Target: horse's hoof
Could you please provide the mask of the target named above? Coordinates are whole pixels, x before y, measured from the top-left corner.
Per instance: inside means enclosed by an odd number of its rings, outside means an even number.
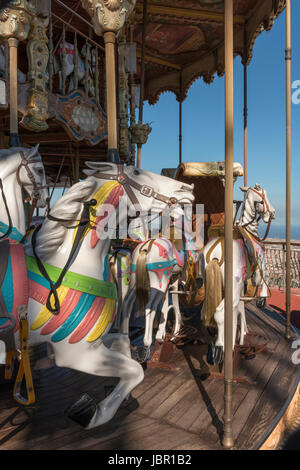
[[[134,359],[141,364],[145,363],[148,358],[150,351],[150,347],[144,346],[139,346],[136,348],[137,349],[133,351]]]
[[[89,395],[85,393],[78,401],[65,410],[65,414],[71,419],[85,428],[88,426],[97,409],[97,406],[95,402]]]
[[[207,360],[208,364],[213,365],[211,366],[217,365],[223,362],[224,358],[224,352],[222,347],[210,344],[208,345]]]
[[[261,309],[264,308],[265,308],[266,304],[266,298],[262,298],[258,300],[256,300],[256,304],[257,308]]]
[[[199,290],[203,285],[204,282],[202,277],[197,277],[196,280],[196,285]]]

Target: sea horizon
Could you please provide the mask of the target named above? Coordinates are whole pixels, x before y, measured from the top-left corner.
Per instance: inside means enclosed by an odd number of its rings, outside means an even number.
[[[286,229],[285,225],[271,225],[269,233],[267,238],[286,239]],[[300,241],[300,225],[292,225],[291,228],[291,240],[298,241]],[[259,233],[260,236],[264,236],[266,229],[266,227],[261,224],[260,226]]]

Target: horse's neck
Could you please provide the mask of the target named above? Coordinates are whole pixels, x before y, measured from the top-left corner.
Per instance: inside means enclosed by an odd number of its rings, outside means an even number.
[[[255,216],[255,212],[251,208],[249,202],[246,200],[243,206],[243,209],[240,221],[240,225],[244,226],[245,225],[246,225],[246,229],[251,233],[257,236],[258,234],[258,222],[254,216]]]
[[[9,212],[12,222],[12,227],[15,227],[22,235],[25,234],[26,227],[25,224],[25,212],[21,188],[16,180],[16,172],[2,179],[4,195],[5,195]],[[4,223],[9,225],[9,220],[7,212],[3,198],[1,193],[0,202],[0,222]]]
[[[103,275],[105,268],[105,259],[109,252],[110,244],[110,240],[99,240],[95,247],[93,249],[90,242],[92,230],[85,237],[80,245],[69,267],[69,271],[86,276],[94,278],[99,280],[103,279]],[[63,242],[55,252],[52,251],[48,256],[46,255],[42,257],[42,261],[54,266],[61,268],[64,268],[68,260],[72,247],[74,230],[70,228]]]

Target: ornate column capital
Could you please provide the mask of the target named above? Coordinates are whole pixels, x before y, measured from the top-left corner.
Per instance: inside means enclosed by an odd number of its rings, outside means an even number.
[[[0,38],[9,38],[13,37],[21,41],[27,39],[30,28],[30,24],[35,16],[36,14],[36,10],[34,6],[26,0],[10,0],[5,7],[0,9]]]
[[[96,34],[100,36],[107,32],[114,32],[116,35],[121,30],[125,22],[135,7],[136,0],[81,0],[82,5],[88,12],[92,20]]]

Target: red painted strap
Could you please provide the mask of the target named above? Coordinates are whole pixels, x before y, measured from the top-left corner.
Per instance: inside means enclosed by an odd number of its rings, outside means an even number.
[[[76,306],[82,294],[81,292],[71,289],[70,288],[67,294],[61,305],[59,315],[54,315],[47,323],[40,333],[43,335],[47,335],[52,333],[64,323],[68,317],[72,312]]]
[[[99,318],[103,310],[104,304],[105,306],[106,299],[101,297],[96,297],[91,307],[88,311],[85,317],[72,335],[69,340],[69,343],[73,344],[82,340],[89,332],[95,324]]]
[[[43,286],[29,279],[29,297],[41,304],[44,305],[46,302],[49,294],[49,290]]]
[[[12,312],[16,319],[16,326],[14,332],[16,332],[19,328],[19,323],[18,316],[17,307],[21,305],[28,305],[29,297],[29,285],[27,272],[27,268],[24,250],[24,245],[14,243],[10,243],[10,252],[12,268],[13,276],[14,301],[13,304],[13,312]]]

